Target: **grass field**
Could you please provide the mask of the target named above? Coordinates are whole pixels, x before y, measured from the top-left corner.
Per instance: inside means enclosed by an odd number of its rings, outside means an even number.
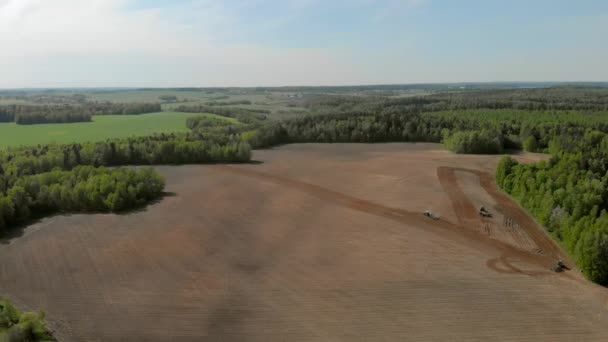
[[[202,114],[186,113],[163,112],[140,115],[110,115],[93,117],[93,122],[61,124],[19,125],[12,123],[0,123],[0,147],[43,144],[48,143],[68,143],[104,140],[108,138],[114,138],[134,136],[144,136],[159,133],[184,132],[188,131],[185,124],[187,117],[198,116]],[[204,114],[227,120],[236,121],[231,119],[208,114]]]

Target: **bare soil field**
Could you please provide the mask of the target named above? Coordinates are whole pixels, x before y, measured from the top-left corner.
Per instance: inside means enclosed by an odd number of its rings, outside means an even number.
[[[527,214],[494,186],[493,171],[500,156],[453,155],[435,144],[299,144],[255,152],[254,157],[260,164],[157,167],[167,178],[167,191],[173,194],[139,212],[122,215],[74,215],[53,217],[29,226],[22,235],[0,245],[0,291],[23,308],[43,308],[61,341],[602,341],[608,340],[608,290],[585,281],[576,269],[557,274],[547,269],[560,257],[572,266],[561,250]],[[495,216],[481,219],[476,211],[482,204]],[[543,155],[523,154],[515,157],[524,161],[540,160]],[[442,216],[437,222],[421,215],[425,209]]]

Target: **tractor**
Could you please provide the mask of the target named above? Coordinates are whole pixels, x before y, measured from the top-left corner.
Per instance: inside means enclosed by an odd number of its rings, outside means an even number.
[[[431,212],[431,211],[428,210],[423,212],[423,215],[430,218],[434,220],[439,220],[439,216],[436,215]]]
[[[484,206],[481,206],[479,209],[479,215],[482,217],[492,218],[492,214],[488,211],[486,210]]]
[[[558,273],[568,269],[561,259],[556,264],[552,265],[550,269],[554,272]]]

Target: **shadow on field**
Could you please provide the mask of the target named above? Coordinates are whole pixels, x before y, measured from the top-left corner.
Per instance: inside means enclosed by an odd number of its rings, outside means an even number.
[[[24,236],[28,227],[34,224],[41,223],[42,217],[37,219],[33,219],[19,225],[12,227],[8,230],[0,233],[0,245],[9,245],[14,240]]]
[[[173,192],[163,192],[159,197],[153,200],[143,204],[140,206],[126,210],[121,211],[114,213],[114,214],[122,216],[130,215],[132,214],[144,212],[146,211],[148,207],[159,203],[163,201],[166,198],[174,197],[178,195],[177,194]],[[101,212],[104,213],[106,212]],[[95,213],[90,213],[93,214]]]
[[[0,232],[0,245],[9,245],[15,240],[24,236],[30,227],[40,223],[45,219],[50,219],[54,217],[61,216],[67,217],[79,214],[87,215],[104,214],[113,214],[123,216],[129,215],[146,211],[149,206],[157,204],[164,200],[165,198],[178,196],[173,192],[163,192],[158,198],[134,208],[127,210],[116,212],[115,213],[103,211],[93,211],[71,212],[57,212],[46,215],[41,215],[21,223],[18,225],[10,227],[7,231]]]

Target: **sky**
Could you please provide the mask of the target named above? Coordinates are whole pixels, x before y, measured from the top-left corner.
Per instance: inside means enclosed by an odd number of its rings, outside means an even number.
[[[608,0],[283,0],[279,1],[245,0],[0,0],[0,88],[45,87],[197,87],[230,86],[339,85],[513,81],[608,81]]]

